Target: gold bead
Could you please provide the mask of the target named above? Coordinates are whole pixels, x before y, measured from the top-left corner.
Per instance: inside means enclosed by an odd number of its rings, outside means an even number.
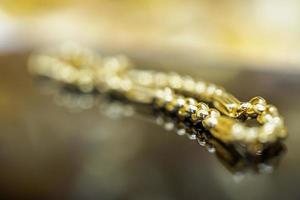
[[[218,123],[218,119],[215,117],[206,117],[202,122],[203,126],[208,129],[214,128]]]
[[[209,112],[207,110],[203,109],[199,109],[196,111],[196,115],[197,119],[202,120],[204,120],[209,114]]]

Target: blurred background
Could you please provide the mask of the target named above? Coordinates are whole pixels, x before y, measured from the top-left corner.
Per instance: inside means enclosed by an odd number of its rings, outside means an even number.
[[[163,54],[178,54],[193,60],[200,58],[209,61],[245,63],[255,66],[259,64],[268,64],[275,68],[284,65],[294,69],[299,63],[299,48],[300,44],[299,37],[299,13],[300,3],[296,0],[288,0],[284,1],[276,0],[243,1],[233,0],[204,1],[190,0],[184,2],[175,0],[145,0],[141,1],[131,0],[116,1],[105,0],[1,0],[0,22],[1,28],[1,51],[56,42],[60,40],[73,40],[92,44],[98,47],[122,51],[144,51]]]
[[[189,0],[183,1],[171,0],[0,0],[0,199],[252,199],[300,199],[299,146],[300,138],[298,133],[300,77],[300,2],[296,0],[257,0],[251,1],[229,0]],[[289,137],[286,141],[287,150],[276,170],[271,174],[233,173],[226,169],[215,156],[210,154],[194,142],[167,131],[147,118],[134,113],[131,108],[117,103],[109,104],[89,99],[83,108],[74,110],[74,101],[68,95],[66,99],[33,81],[27,70],[27,59],[31,51],[48,45],[59,44],[65,40],[77,42],[96,49],[103,54],[125,54],[139,67],[178,72],[220,84],[244,102],[254,96],[262,96],[277,106],[284,117],[289,131]],[[75,99],[75,104],[80,104],[81,100]]]

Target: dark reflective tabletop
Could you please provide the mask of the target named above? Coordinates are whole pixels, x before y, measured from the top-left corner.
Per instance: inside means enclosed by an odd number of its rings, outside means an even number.
[[[197,141],[185,136],[180,136],[172,129],[172,125],[161,121],[150,114],[142,108],[133,107],[129,104],[102,96],[96,98],[90,95],[80,95],[70,92],[63,92],[54,85],[33,79],[26,70],[27,54],[0,56],[0,199],[195,199],[300,199],[299,188],[300,182],[299,163],[300,137],[298,133],[300,107],[299,103],[300,75],[281,72],[255,71],[239,70],[228,68],[197,67],[187,64],[188,73],[222,85],[242,100],[259,95],[264,97],[277,106],[284,117],[289,131],[288,139],[269,151],[266,162],[245,164],[227,159],[233,154],[220,154],[218,149],[214,150],[199,145]],[[159,69],[157,65],[141,58],[135,60],[140,65]],[[172,66],[165,66],[167,70],[179,71],[183,72],[183,68],[172,68]]]

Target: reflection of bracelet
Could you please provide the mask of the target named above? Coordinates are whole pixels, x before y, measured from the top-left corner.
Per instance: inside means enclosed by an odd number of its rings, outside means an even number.
[[[223,89],[213,84],[195,80],[188,76],[181,76],[175,73],[166,73],[147,70],[134,69],[125,56],[101,57],[87,49],[81,48],[74,44],[65,44],[59,48],[41,53],[35,54],[29,59],[29,68],[31,73],[48,77],[64,84],[73,85],[77,87],[83,92],[91,92],[96,90],[102,93],[107,92],[115,92],[134,102],[148,104],[154,104],[154,107],[162,110],[175,116],[180,120],[186,120],[195,124],[200,124],[210,131],[213,136],[225,143],[240,142],[247,144],[266,143],[271,143],[286,137],[287,134],[282,119],[274,106],[267,104],[263,98],[259,97],[254,97],[248,102],[241,102]],[[260,127],[253,127],[248,126],[240,120],[247,120],[250,119],[256,119]],[[208,104],[215,108],[210,108],[207,104]]]

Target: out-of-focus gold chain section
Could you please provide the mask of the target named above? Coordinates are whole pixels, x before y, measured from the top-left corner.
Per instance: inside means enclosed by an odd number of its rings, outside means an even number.
[[[255,143],[270,143],[286,137],[287,133],[282,118],[273,105],[269,105],[262,97],[254,97],[248,102],[241,102],[222,88],[211,83],[193,79],[189,76],[182,76],[175,73],[167,73],[148,70],[135,69],[125,56],[101,57],[89,49],[82,48],[74,44],[66,44],[58,48],[32,55],[29,61],[29,69],[32,74],[45,76],[65,84],[73,85],[79,88],[83,92],[90,92],[94,90],[101,92],[116,92],[133,101],[141,103],[150,104],[154,103],[155,106],[164,109],[168,112],[174,112],[179,119],[188,119],[194,123],[200,123],[211,132],[213,136],[226,143],[234,142]],[[247,120],[250,119],[256,119],[260,126],[252,127],[248,126],[239,119]],[[214,106],[209,108],[208,103]]]

